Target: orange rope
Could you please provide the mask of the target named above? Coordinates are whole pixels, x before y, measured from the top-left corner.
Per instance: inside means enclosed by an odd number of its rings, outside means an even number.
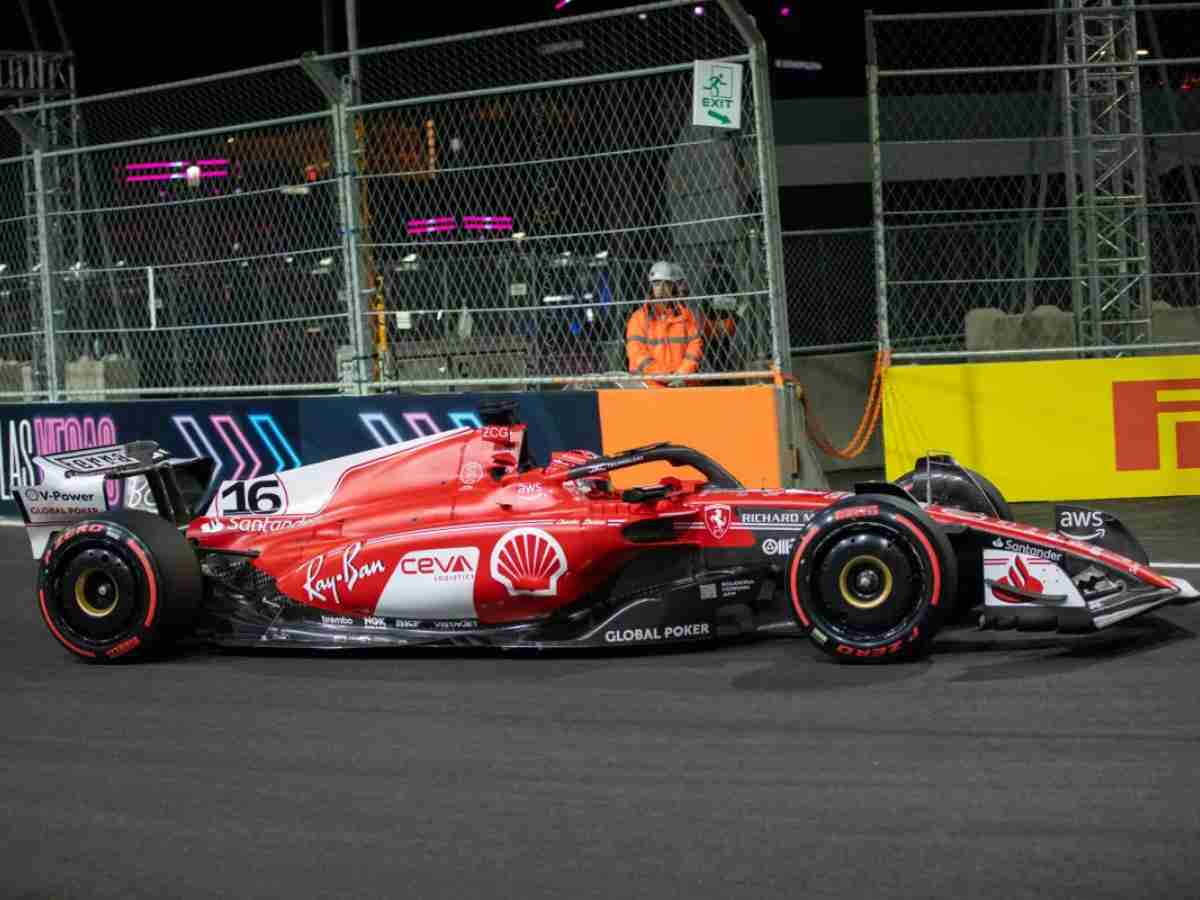
[[[850,460],[862,454],[868,445],[881,418],[882,402],[882,383],[884,373],[890,364],[890,353],[880,350],[876,356],[866,407],[855,433],[844,448],[837,448],[829,441],[819,420],[813,412],[809,404],[807,393],[801,394],[801,402],[804,408],[810,440],[820,449],[831,456],[845,460]],[[797,379],[790,376],[783,376],[788,380],[799,383]]]

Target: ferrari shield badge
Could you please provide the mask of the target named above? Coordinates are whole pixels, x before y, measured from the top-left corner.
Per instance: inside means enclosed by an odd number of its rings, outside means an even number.
[[[710,535],[717,540],[721,540],[728,530],[731,522],[731,509],[729,505],[718,504],[705,506],[704,515],[705,524]]]

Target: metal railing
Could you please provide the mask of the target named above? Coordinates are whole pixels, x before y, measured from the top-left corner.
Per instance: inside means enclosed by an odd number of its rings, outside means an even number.
[[[788,363],[788,330],[764,42],[739,4],[724,0],[695,16],[692,3],[674,2],[360,51],[305,59],[179,83],[11,110],[0,146],[0,397],[38,399],[339,391],[361,393],[396,387],[523,387],[626,380],[624,322],[648,294],[647,272],[655,258],[673,259],[687,272],[692,310],[708,337],[701,373],[708,378],[755,377]],[[741,127],[725,129],[692,125],[694,61],[715,59],[742,68]]]

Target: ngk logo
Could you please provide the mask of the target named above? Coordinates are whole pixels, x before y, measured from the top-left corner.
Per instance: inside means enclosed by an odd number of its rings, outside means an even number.
[[[1116,469],[1120,471],[1200,468],[1200,379],[1169,379],[1161,380],[1114,382],[1112,386],[1116,459]],[[1162,458],[1164,446],[1168,450],[1165,466]],[[1174,454],[1168,452],[1173,444]]]

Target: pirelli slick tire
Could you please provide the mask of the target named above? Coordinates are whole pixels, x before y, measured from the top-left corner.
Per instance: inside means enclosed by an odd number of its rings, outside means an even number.
[[[936,504],[968,512],[979,513],[1011,521],[1013,517],[1009,504],[998,488],[980,473],[965,468],[959,471],[949,468],[935,468],[931,474],[924,470],[913,470],[898,478],[894,483],[906,490],[917,500],[923,502],[930,496]]]
[[[955,555],[943,531],[914,503],[888,495],[867,494],[850,497],[827,508],[813,522],[794,549],[789,562],[789,595],[797,621],[823,651],[847,663],[918,657],[926,652],[958,587]]]
[[[39,570],[38,599],[41,614],[52,635],[69,651],[90,662],[105,663],[142,656],[191,627],[203,592],[199,561],[183,535],[170,522],[140,511],[120,510],[76,523],[55,537],[44,552]]]

